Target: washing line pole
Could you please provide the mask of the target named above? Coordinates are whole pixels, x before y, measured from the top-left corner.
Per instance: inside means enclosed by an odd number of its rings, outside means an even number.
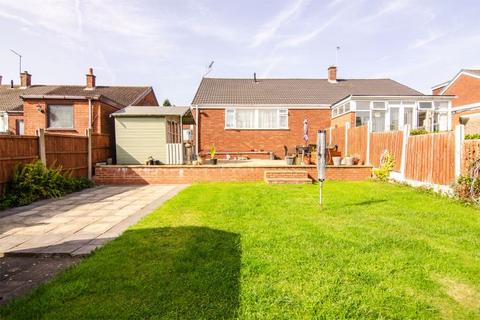
[[[319,202],[320,206],[323,206],[323,185],[326,178],[326,130],[318,130],[317,135],[317,167],[319,186]]]

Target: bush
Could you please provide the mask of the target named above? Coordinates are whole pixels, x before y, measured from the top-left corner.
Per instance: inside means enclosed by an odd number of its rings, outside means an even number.
[[[429,133],[426,129],[422,128],[418,128],[416,129],[412,129],[410,132],[410,134],[411,136],[420,135],[428,134]]]
[[[395,160],[393,155],[387,151],[385,151],[381,159],[381,166],[382,167],[373,169],[372,172],[374,176],[374,178],[380,181],[387,181],[389,177],[390,172],[392,171],[395,166]]]
[[[7,185],[5,195],[0,200],[0,208],[2,209],[17,206],[21,206],[29,204],[37,200],[60,197],[72,192],[90,187],[94,184],[86,178],[75,178],[68,175],[62,175],[59,169],[47,168],[39,161],[34,163],[15,167],[12,180]]]
[[[465,140],[473,140],[480,139],[480,134],[469,134],[465,135]]]
[[[469,176],[463,175],[457,179],[454,189],[456,195],[459,199],[467,201],[477,201],[480,196],[480,180]]]

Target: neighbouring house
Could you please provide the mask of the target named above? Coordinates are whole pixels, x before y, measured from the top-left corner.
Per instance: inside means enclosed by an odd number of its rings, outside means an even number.
[[[270,152],[282,158],[286,148],[291,152],[296,145],[304,144],[304,119],[308,122],[310,143],[316,143],[316,130],[339,126],[359,126],[371,123],[371,131],[385,131],[402,129],[408,123],[412,128],[425,127],[429,130],[450,130],[449,112],[452,97],[448,96],[425,95],[407,86],[390,79],[337,79],[337,67],[333,66],[328,69],[328,77],[324,79],[257,79],[255,75],[253,79],[203,78],[192,102],[197,125],[196,139],[197,151],[200,155],[206,154],[211,146],[215,146],[219,155],[240,155],[255,158],[267,157]]]
[[[184,134],[182,129],[184,125],[193,125],[194,121],[190,107],[160,107],[130,106],[112,114],[115,120],[115,133],[117,164],[144,164],[150,159],[159,164],[184,164],[185,156]]]
[[[462,69],[449,81],[437,85],[432,88],[432,93],[435,95],[452,95],[457,97],[452,102],[452,127],[459,124],[465,124],[465,133],[469,134],[480,133],[480,68],[475,69],[469,68],[471,69]]]
[[[32,76],[26,71],[20,74],[20,85],[14,85],[13,81],[8,85],[0,85],[0,132],[15,134],[35,135],[39,128],[44,128],[48,131],[72,134],[85,134],[86,129],[91,128],[93,133],[103,133],[110,134],[113,138],[113,121],[109,115],[130,105],[158,106],[158,102],[152,87],[146,86],[96,86],[96,77],[93,72],[91,67],[86,76],[86,85],[32,85]]]

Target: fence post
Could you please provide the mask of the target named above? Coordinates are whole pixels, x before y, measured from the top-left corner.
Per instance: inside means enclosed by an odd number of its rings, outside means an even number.
[[[407,124],[403,126],[402,150],[400,167],[401,179],[405,179],[406,161],[406,157],[408,141],[410,134],[410,126],[411,125]]]
[[[91,180],[92,178],[92,129],[88,128],[87,130],[86,128],[87,146],[87,155],[88,179]]]
[[[463,151],[463,147],[465,136],[464,129],[464,125],[457,125],[455,128],[455,179],[456,179],[461,175],[461,171]]]
[[[39,146],[39,158],[43,165],[47,167],[46,154],[45,135],[45,129],[43,128],[39,128],[37,131]]]
[[[345,153],[344,157],[347,157],[348,155],[348,134],[350,127],[350,122],[346,122],[345,125]]]
[[[371,128],[371,120],[367,121],[367,136],[366,153],[366,165],[370,166],[370,148],[371,140],[370,142],[371,136],[370,138]]]

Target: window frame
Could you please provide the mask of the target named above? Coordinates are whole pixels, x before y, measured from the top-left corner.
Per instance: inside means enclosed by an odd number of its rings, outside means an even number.
[[[273,130],[289,130],[289,108],[256,107],[240,108],[231,107],[225,109],[224,120],[224,130],[260,130],[264,131]],[[236,116],[237,110],[254,110],[254,128],[241,128],[237,127]],[[276,110],[277,121],[276,126],[272,128],[264,128],[259,126],[259,110]],[[284,127],[281,126],[281,117],[286,117],[286,126]],[[228,122],[229,118],[228,117],[230,113],[232,115],[233,121],[231,127]]]
[[[48,130],[74,130],[75,128],[75,112],[74,105],[72,104],[48,104],[46,113],[47,127]],[[53,127],[51,126],[51,122],[50,115],[51,107],[66,107],[71,108],[72,112],[72,115],[71,120],[72,126],[70,127]]]

